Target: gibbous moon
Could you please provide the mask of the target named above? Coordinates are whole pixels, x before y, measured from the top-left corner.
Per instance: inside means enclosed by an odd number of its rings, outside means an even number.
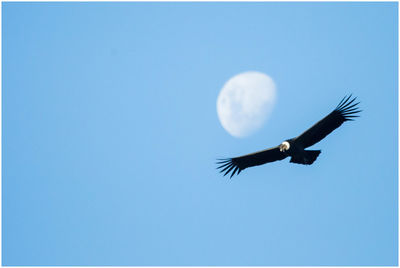
[[[236,75],[227,81],[220,92],[217,101],[217,111],[219,119],[224,129],[234,137],[245,137],[251,135],[262,126],[271,113],[275,103],[276,97],[276,88],[272,79],[268,75],[258,72],[250,71]]]

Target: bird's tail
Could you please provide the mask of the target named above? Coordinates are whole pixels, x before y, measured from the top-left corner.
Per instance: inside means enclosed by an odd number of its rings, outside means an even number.
[[[293,163],[308,165],[311,165],[317,158],[321,152],[320,150],[305,150],[304,149],[303,154],[294,156],[292,156],[290,162]]]

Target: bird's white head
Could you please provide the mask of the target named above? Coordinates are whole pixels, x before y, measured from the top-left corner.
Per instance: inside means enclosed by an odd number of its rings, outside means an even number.
[[[281,152],[284,152],[290,149],[290,143],[286,141],[284,141],[280,146],[280,148],[279,146]]]

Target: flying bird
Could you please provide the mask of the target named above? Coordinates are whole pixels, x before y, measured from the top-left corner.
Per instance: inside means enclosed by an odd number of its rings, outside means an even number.
[[[351,100],[351,95],[344,97],[333,111],[306,131],[297,137],[290,139],[284,141],[278,146],[254,153],[232,158],[220,159],[217,163],[221,173],[225,171],[224,176],[231,172],[230,178],[236,173],[237,175],[243,170],[247,168],[285,159],[287,157],[291,157],[290,162],[299,164],[310,165],[315,161],[321,152],[320,150],[304,150],[307,148],[317,143],[323,139],[334,130],[347,121],[353,121],[355,117],[359,117],[358,113],[362,111],[357,106],[360,102],[355,103],[356,97]]]

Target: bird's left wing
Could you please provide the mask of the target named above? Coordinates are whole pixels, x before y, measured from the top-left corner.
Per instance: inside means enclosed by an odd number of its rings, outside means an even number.
[[[243,170],[249,167],[260,165],[271,162],[284,159],[288,156],[279,150],[279,146],[277,146],[272,148],[254,153],[238,157],[233,158],[221,159],[216,163],[221,165],[217,167],[221,172],[225,172],[224,176],[228,174],[228,173],[232,171],[230,178],[236,173],[239,174]]]
[[[351,95],[347,97],[344,97],[335,109],[329,114],[306,131],[296,138],[296,142],[302,144],[304,148],[309,147],[320,141],[324,138],[334,130],[340,126],[346,121],[353,121],[355,117],[359,117],[357,114],[362,111],[356,106],[360,103],[359,102],[355,103],[356,98],[351,99]]]

